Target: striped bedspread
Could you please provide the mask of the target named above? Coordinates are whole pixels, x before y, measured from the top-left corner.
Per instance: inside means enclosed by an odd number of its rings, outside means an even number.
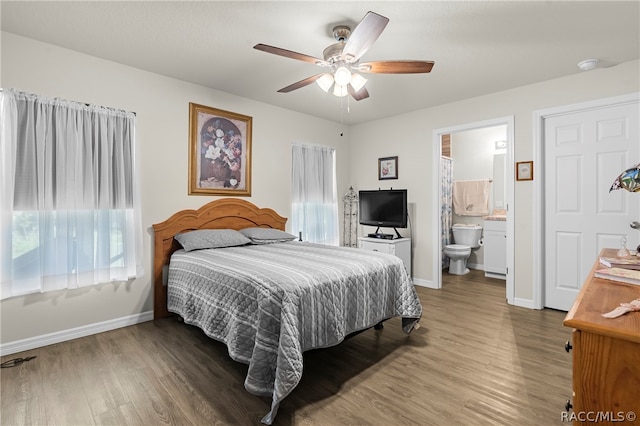
[[[182,316],[186,323],[198,326],[210,337],[225,343],[232,359],[249,365],[244,387],[253,394],[272,396],[272,410],[261,420],[269,425],[276,415],[279,404],[299,383],[303,369],[303,351],[336,345],[350,333],[371,327],[382,320],[398,316],[403,317],[403,327],[408,334],[422,315],[422,308],[413,285],[400,259],[391,255],[351,248],[326,246],[303,242],[282,243],[189,251],[180,250],[174,253],[170,262],[168,288],[168,309]]]

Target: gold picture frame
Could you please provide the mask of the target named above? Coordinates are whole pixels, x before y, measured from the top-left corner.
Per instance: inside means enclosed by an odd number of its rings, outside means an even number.
[[[386,157],[378,159],[378,180],[394,179],[398,179],[398,156],[392,157]]]
[[[189,103],[189,195],[208,195],[251,196],[251,153],[252,131],[252,117],[193,103]]]
[[[533,180],[533,161],[527,161],[523,162],[516,162],[516,181],[522,181]]]

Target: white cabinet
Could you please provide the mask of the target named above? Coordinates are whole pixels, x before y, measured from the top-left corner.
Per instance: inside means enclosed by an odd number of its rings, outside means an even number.
[[[507,268],[506,267],[507,244],[506,221],[496,220],[485,220],[483,225],[484,257],[484,266],[485,276],[495,278],[506,279]]]
[[[395,255],[402,260],[409,276],[411,277],[411,238],[383,239],[364,237],[360,237],[358,240],[358,248],[373,251]]]

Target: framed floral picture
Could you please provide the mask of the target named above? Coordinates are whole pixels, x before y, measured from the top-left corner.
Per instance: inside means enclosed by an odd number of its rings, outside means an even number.
[[[197,104],[189,103],[189,125],[189,195],[210,195],[251,196],[251,155],[252,117]]]
[[[378,180],[393,179],[398,179],[398,156],[392,157],[378,158]]]

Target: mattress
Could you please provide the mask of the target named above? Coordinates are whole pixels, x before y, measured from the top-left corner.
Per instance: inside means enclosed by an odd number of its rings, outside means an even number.
[[[383,320],[398,316],[403,317],[403,328],[408,334],[421,318],[422,308],[414,287],[400,259],[392,255],[344,247],[337,247],[292,241],[292,242],[190,251],[178,250],[171,257],[168,281],[168,310],[180,315],[186,323],[198,326],[210,337],[225,343],[232,359],[249,365],[244,387],[252,394],[272,397],[271,411],[261,420],[268,425],[273,421],[280,403],[299,383],[303,369],[303,353],[307,350],[337,345],[350,333],[368,328]]]

